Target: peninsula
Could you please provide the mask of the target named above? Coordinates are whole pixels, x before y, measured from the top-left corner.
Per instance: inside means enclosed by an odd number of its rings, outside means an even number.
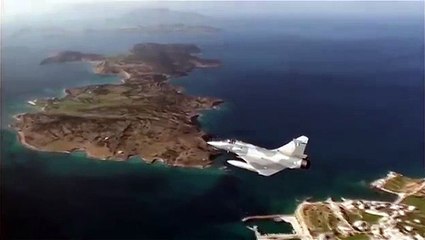
[[[70,61],[93,61],[95,74],[116,74],[122,77],[121,83],[94,85],[65,89],[66,96],[60,98],[38,99],[29,102],[37,111],[17,115],[11,126],[17,131],[21,142],[28,147],[42,151],[61,152],[84,151],[91,157],[100,159],[125,160],[133,156],[138,156],[149,163],[158,160],[171,166],[194,167],[207,167],[217,152],[206,144],[209,135],[200,129],[197,118],[202,110],[212,109],[223,101],[216,98],[192,96],[185,94],[181,88],[170,84],[168,80],[173,77],[185,75],[193,69],[201,67],[217,67],[221,63],[217,60],[202,59],[195,55],[201,51],[195,44],[171,44],[141,43],[134,46],[129,54],[111,57],[105,57],[95,54],[86,54],[73,51],[65,51],[43,60],[40,64],[60,63]]]
[[[41,61],[40,64],[41,65],[52,63],[59,63],[75,61],[99,61],[105,59],[102,55],[90,53],[87,54],[75,51],[64,51],[55,54]]]
[[[318,239],[353,240],[382,239],[381,240],[425,240],[425,179],[418,179],[410,178],[394,172],[389,172],[386,177],[375,181],[370,185],[375,189],[397,195],[396,201],[392,202],[378,201],[355,199],[346,199],[342,198],[341,201],[335,201],[330,198],[325,201],[313,202],[305,201],[298,205],[294,215],[281,215],[253,216],[244,218],[243,221],[247,222],[254,219],[270,219],[274,221],[282,221],[290,223],[293,228],[293,234],[261,234],[256,226],[248,227],[255,232],[257,240],[276,240],[293,239],[314,240]]]

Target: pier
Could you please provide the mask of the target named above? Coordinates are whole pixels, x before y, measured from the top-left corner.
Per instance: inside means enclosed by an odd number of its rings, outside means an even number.
[[[306,234],[302,227],[295,216],[291,215],[273,214],[275,215],[265,215],[249,216],[242,219],[243,223],[252,220],[265,220],[270,219],[276,222],[285,222],[291,224],[294,233],[290,234],[279,233],[275,234],[263,234],[259,233],[257,226],[247,227],[254,232],[257,240],[277,240],[300,239],[311,239],[310,234]]]

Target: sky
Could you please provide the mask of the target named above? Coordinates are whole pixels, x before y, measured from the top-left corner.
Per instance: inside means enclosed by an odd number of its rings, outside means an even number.
[[[5,19],[18,19],[30,15],[42,15],[49,12],[53,12],[57,10],[76,3],[85,3],[114,2],[140,2],[149,6],[154,6],[156,3],[165,1],[151,0],[152,1],[146,0],[0,0],[3,4],[2,9],[2,14]],[[349,4],[347,0],[344,0],[345,4],[337,4],[331,3],[325,4],[323,9],[318,9],[318,5],[313,7],[312,11],[321,12],[325,11],[342,13],[348,9],[355,11],[372,12],[378,11],[391,12],[398,14],[403,13],[404,10],[410,11],[412,9],[406,8],[400,8],[395,4],[388,3],[389,7],[387,7],[383,10],[379,7],[375,9],[362,9],[362,4],[358,2],[352,1]],[[280,11],[281,8],[273,9],[275,8],[267,8],[265,4],[259,3],[245,3],[244,7],[253,4],[257,6],[250,10],[257,12],[255,13]],[[245,8],[235,7],[231,9],[234,14],[238,11],[245,11]],[[215,1],[206,1],[200,5],[205,5],[205,9],[210,4],[214,4]],[[171,1],[166,4],[176,5],[176,1]],[[405,2],[410,0],[402,0],[398,2]],[[323,2],[325,1],[317,0],[315,2]],[[424,2],[424,0],[419,0],[416,2]],[[241,3],[232,3],[238,5]],[[184,3],[179,5],[185,6]],[[200,4],[195,4],[199,7]],[[183,0],[178,2],[185,2]],[[232,0],[236,2],[239,0]],[[342,2],[341,0],[337,2]],[[304,9],[308,11],[308,9]]]
[[[41,14],[50,11],[55,10],[55,8],[74,3],[95,2],[103,2],[106,0],[2,0],[3,4],[2,8],[2,12],[4,15],[4,17],[9,17],[35,13],[35,12]],[[121,1],[119,0],[111,0],[114,1]]]
[[[55,11],[56,9],[64,7],[68,5],[82,3],[96,3],[108,1],[109,2],[149,2],[148,0],[2,0],[2,14],[4,18],[17,17],[24,16],[30,14],[43,14],[48,12]],[[155,2],[157,1],[150,1]]]

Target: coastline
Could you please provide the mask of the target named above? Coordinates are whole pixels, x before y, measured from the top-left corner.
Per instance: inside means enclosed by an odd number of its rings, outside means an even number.
[[[106,160],[93,155],[85,149],[80,149],[82,148],[75,149],[72,151],[51,151],[38,148],[32,145],[25,141],[25,135],[20,131],[15,131],[19,134],[18,135],[17,137],[20,144],[28,149],[35,151],[47,153],[57,153],[72,154],[70,153],[79,151],[85,153],[84,155],[88,158],[100,160]]]
[[[174,89],[179,95],[185,89],[181,86],[177,86],[170,81],[174,79],[174,75],[152,71],[146,73],[147,80],[142,73],[141,76],[138,68],[144,65],[120,65],[112,65],[106,62],[107,58],[103,60],[95,61],[84,59],[81,61],[90,64],[93,74],[98,75],[109,75],[118,76],[118,83],[112,86],[126,86],[126,84],[142,84],[146,81],[159,81],[164,81],[166,85],[169,85],[168,89]],[[59,143],[62,149],[67,149],[68,146],[76,145],[75,149],[63,151],[64,150],[51,150],[55,146],[41,145],[49,150],[44,149],[32,144],[25,140],[27,136],[23,130],[22,126],[15,125],[13,128],[18,132],[18,140],[24,146],[32,150],[46,152],[52,152],[69,153],[77,151],[85,152],[87,157],[96,159],[124,161],[128,159],[132,156],[137,156],[148,163],[152,163],[157,158],[150,155],[144,155],[143,152],[133,153],[129,152],[125,149],[119,150],[114,150],[104,147],[100,147],[94,143],[85,143],[83,149],[79,143],[67,142],[68,140]],[[200,101],[194,105],[189,105],[190,112],[186,115],[189,120],[189,124],[195,127],[196,139],[192,139],[195,142],[203,141],[205,145],[212,135],[204,131],[198,119],[201,115],[200,111],[217,109],[220,104],[224,103],[224,100],[184,94],[187,98]],[[192,164],[190,159],[182,161],[185,155],[179,156],[180,160],[177,158],[173,161],[163,161],[166,165],[180,167],[206,168],[212,165],[212,160],[218,155],[210,152],[209,157],[204,156],[199,158],[199,164]],[[62,98],[54,97],[47,98],[47,100],[56,101],[61,101],[69,96],[72,98],[78,95],[80,91],[91,87],[104,86],[108,85],[99,84],[95,84],[83,86],[75,88],[67,88],[62,91],[66,94]],[[26,121],[18,117],[23,116],[28,113],[15,114],[15,118],[21,121]],[[135,76],[126,69],[133,68],[137,76]],[[157,75],[162,75],[164,79],[155,80]],[[39,113],[50,114],[43,109]],[[201,147],[201,151],[207,151],[205,147]],[[189,68],[187,74],[193,70],[193,68]],[[44,134],[36,136],[36,140]],[[48,107],[49,102],[44,105]],[[33,119],[28,121],[34,121],[38,121]],[[217,65],[208,67],[216,67]],[[177,74],[175,77],[181,76]],[[149,78],[155,77],[149,80]],[[61,116],[67,116],[66,114]],[[25,130],[30,132],[31,130]]]
[[[29,144],[25,141],[25,135],[20,131],[15,131],[19,134],[18,135],[17,137],[20,143],[27,148],[35,151],[45,152],[49,152],[47,151],[45,151],[41,149],[36,148],[36,147]]]
[[[425,230],[420,228],[416,228],[412,226],[412,222],[421,223],[419,219],[423,214],[425,210],[423,207],[425,202],[417,201],[408,201],[408,198],[425,199],[425,178],[410,178],[398,173],[390,171],[385,177],[377,179],[369,184],[369,189],[389,193],[398,196],[394,201],[388,201],[353,198],[354,199],[341,197],[340,201],[329,198],[324,201],[318,201],[312,202],[305,200],[297,205],[293,215],[288,215],[281,214],[248,216],[240,220],[244,222],[255,220],[270,219],[276,222],[283,221],[292,224],[293,234],[288,234],[284,233],[262,234],[258,231],[258,226],[245,226],[254,232],[256,239],[260,240],[280,238],[281,239],[303,239],[307,240],[320,239],[334,239],[333,237],[337,236],[341,239],[351,238],[358,239],[354,237],[366,236],[370,239],[417,239],[411,237],[416,236]]]

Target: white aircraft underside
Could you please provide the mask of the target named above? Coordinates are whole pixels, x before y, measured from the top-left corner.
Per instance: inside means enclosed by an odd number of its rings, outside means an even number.
[[[304,152],[306,146],[308,142],[308,137],[302,136],[279,148],[270,150],[236,140],[212,141],[207,143],[217,148],[222,149],[235,154],[243,161],[237,160],[227,160],[228,163],[234,166],[252,171],[264,176],[270,176],[287,168],[293,169],[298,168],[306,169],[310,167],[310,162]]]

